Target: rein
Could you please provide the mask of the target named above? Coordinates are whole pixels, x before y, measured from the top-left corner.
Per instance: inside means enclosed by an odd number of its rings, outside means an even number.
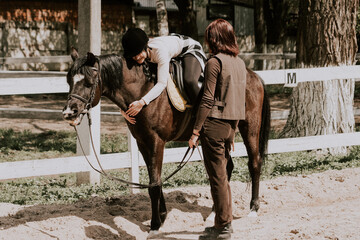
[[[195,148],[192,148],[192,150],[189,146],[183,157],[177,168],[169,175],[162,181],[159,182],[161,183],[143,184],[132,182],[119,178],[109,175],[103,168],[101,164],[98,156],[95,150],[94,144],[93,141],[92,133],[90,125],[91,125],[91,117],[90,112],[87,112],[88,119],[88,123],[92,149],[98,164],[100,168],[100,170],[95,168],[91,163],[86,155],[82,145],[81,142],[76,126],[74,126],[74,128],[76,132],[80,147],[85,158],[93,170],[103,175],[109,179],[114,180],[120,182],[124,184],[123,186],[127,186],[133,188],[140,188],[140,189],[156,187],[162,186],[164,182],[165,182],[169,179],[184,167],[193,155]],[[200,156],[202,156],[200,152],[199,148],[197,148],[199,152]],[[191,151],[190,156],[187,157],[188,153],[189,155],[190,149]]]
[[[100,94],[102,90],[102,84],[98,69],[94,67],[93,70],[99,73],[97,75],[97,80],[94,85],[91,91],[90,97],[88,100],[79,95],[75,94],[69,94],[67,98],[76,98],[85,103],[86,105],[84,109],[80,114],[87,114],[88,118],[88,122],[91,144],[95,157],[100,168],[100,170],[94,167],[89,160],[83,148],[76,126],[74,128],[76,132],[80,147],[85,158],[93,170],[103,175],[109,179],[114,180],[120,182],[126,186],[134,188],[139,188],[141,189],[146,188],[150,188],[160,186],[162,186],[164,182],[171,178],[174,175],[185,166],[192,156],[195,148],[188,148],[184,156],[176,169],[172,173],[159,183],[143,184],[132,182],[112,176],[107,173],[103,168],[100,162],[100,160],[95,150],[92,134],[91,127],[92,122],[91,118],[90,111],[89,111],[92,107],[98,85],[100,85]],[[187,158],[188,153],[189,155],[190,149],[191,151],[190,156]],[[202,155],[198,149],[200,156]]]

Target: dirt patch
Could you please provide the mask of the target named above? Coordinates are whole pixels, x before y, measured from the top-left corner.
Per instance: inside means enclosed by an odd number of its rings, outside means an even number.
[[[293,177],[281,177],[261,182],[260,194],[261,198],[261,207],[258,213],[258,217],[248,217],[249,210],[250,192],[247,184],[234,181],[231,185],[233,197],[234,219],[233,223],[234,231],[232,239],[358,239],[358,230],[360,219],[360,168],[337,171],[328,171],[316,174]],[[151,216],[149,198],[146,192],[138,194],[108,199],[104,199],[97,197],[67,205],[55,205],[19,206],[0,202],[0,239],[67,239],[146,239]],[[205,226],[210,226],[212,221],[204,221],[211,210],[212,202],[208,186],[180,188],[164,191],[168,209],[168,216],[158,235],[155,239],[198,239]]]

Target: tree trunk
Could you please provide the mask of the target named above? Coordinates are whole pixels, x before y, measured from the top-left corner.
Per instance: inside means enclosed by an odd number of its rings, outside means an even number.
[[[177,6],[178,7],[180,16],[182,16],[181,33],[182,34],[190,37],[196,40],[198,40],[198,30],[196,20],[196,13],[193,8],[193,0],[174,0],[174,1]]]
[[[285,20],[287,15],[289,11],[289,7],[288,0],[265,0],[264,5],[264,13],[266,21],[267,29],[267,44],[273,44],[275,45],[282,44],[285,33],[286,26],[286,22]]]
[[[356,61],[355,58],[357,50],[356,33],[355,29],[356,25],[356,18],[358,6],[358,0],[339,0],[335,1],[321,0],[301,0],[299,10],[299,24],[297,42],[297,64],[299,68],[322,67],[348,65],[354,65]],[[342,79],[338,80],[315,82],[308,82],[300,83],[293,91],[291,98],[291,107],[289,116],[284,129],[281,135],[284,137],[295,137],[354,132],[353,96],[354,97],[354,79]],[[330,153],[337,153],[340,149],[331,149]]]
[[[254,0],[254,15],[255,35],[255,52],[258,53],[265,53],[266,51],[266,39],[267,35],[264,8],[264,0]],[[256,70],[260,70],[264,69],[264,60],[255,60],[254,64]]]
[[[158,25],[158,30],[159,36],[169,35],[168,20],[167,16],[167,12],[165,4],[165,0],[156,0],[156,9]]]

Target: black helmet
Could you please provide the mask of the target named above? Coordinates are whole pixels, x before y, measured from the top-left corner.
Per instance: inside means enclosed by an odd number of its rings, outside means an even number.
[[[122,39],[122,44],[124,51],[124,57],[127,58],[131,58],[137,55],[142,52],[145,48],[147,44],[149,39],[145,32],[139,28],[131,28],[127,30]]]

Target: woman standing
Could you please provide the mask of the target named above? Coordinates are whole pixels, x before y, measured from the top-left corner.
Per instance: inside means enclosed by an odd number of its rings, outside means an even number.
[[[208,60],[205,69],[204,91],[197,114],[192,136],[189,141],[189,146],[192,147],[196,146],[199,136],[201,141],[205,165],[209,178],[215,213],[215,226],[206,228],[204,234],[198,239],[231,239],[232,205],[231,192],[226,169],[228,159],[227,154],[229,150],[229,142],[233,145],[235,129],[239,120],[245,119],[245,99],[246,77],[246,68],[244,62],[238,57],[239,49],[233,28],[230,23],[222,19],[218,19],[209,24],[205,32],[205,41],[208,46],[213,57]]]

